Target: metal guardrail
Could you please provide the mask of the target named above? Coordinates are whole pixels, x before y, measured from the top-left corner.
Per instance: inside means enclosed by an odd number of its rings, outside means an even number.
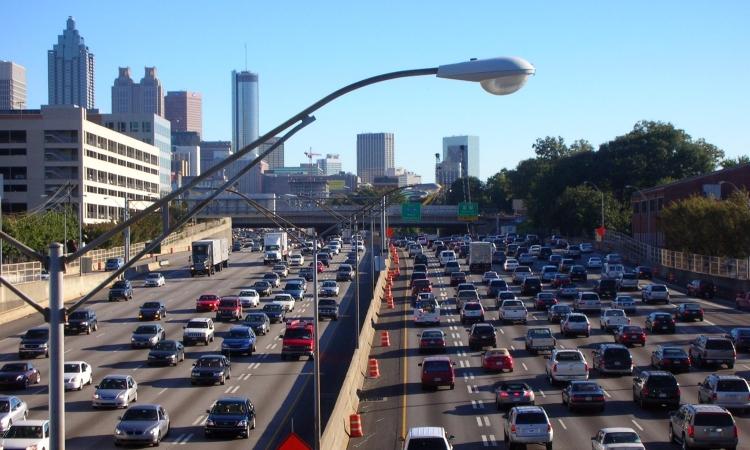
[[[750,280],[750,258],[733,258],[710,256],[674,251],[649,245],[638,241],[627,235],[614,231],[607,231],[603,240],[603,244],[610,247],[627,256],[634,261],[646,262],[662,267],[739,280]]]

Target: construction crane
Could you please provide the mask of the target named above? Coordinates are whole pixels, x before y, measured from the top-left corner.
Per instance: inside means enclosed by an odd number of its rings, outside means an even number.
[[[323,156],[320,154],[312,152],[311,146],[309,151],[304,152],[304,154],[308,159],[309,161],[308,172],[311,176],[313,172],[313,157],[316,156]]]

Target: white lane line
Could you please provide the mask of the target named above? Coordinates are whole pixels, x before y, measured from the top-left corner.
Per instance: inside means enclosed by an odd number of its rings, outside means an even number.
[[[459,364],[461,368],[465,368],[464,362],[463,360],[459,360]]]
[[[472,387],[470,385],[466,385],[467,390],[469,394],[472,394]]]
[[[239,385],[235,386],[235,387],[231,389],[230,393],[233,394],[237,392],[239,390],[240,386]]]
[[[463,377],[464,381],[467,382],[468,380],[468,375],[464,374]]]
[[[470,379],[473,380],[475,379],[475,377],[473,373],[470,373],[469,376]]]
[[[478,427],[482,427],[483,425],[480,417],[476,416],[478,417],[475,417],[477,424]]]
[[[742,364],[742,366],[746,369],[750,369],[750,366],[746,365],[747,364]]]
[[[497,441],[495,435],[491,434],[488,437],[490,444],[490,446],[497,446]]]
[[[525,363],[522,362],[522,366],[524,369],[524,370],[528,371],[528,368]]]
[[[706,319],[704,319],[704,323],[705,323],[712,326],[716,326],[716,324]]]
[[[180,445],[184,445],[193,437],[193,433],[189,433],[178,443],[174,443]]]
[[[137,371],[138,369],[143,367],[143,364],[142,364],[138,366],[133,368],[132,371]]]
[[[64,352],[65,353],[67,353],[73,350],[70,348],[68,350],[67,348]]]
[[[269,349],[270,349],[272,344],[267,344],[268,345],[264,348]]]
[[[563,428],[563,429],[567,430],[567,426],[565,424],[562,419],[558,419],[558,420],[560,424]]]
[[[156,395],[157,395],[157,396],[162,394],[163,393],[168,389],[166,388],[161,389]]]
[[[541,388],[539,391],[540,395],[544,398],[546,398],[546,396],[544,392],[543,390],[542,392]]]
[[[499,330],[501,334],[505,334],[503,329],[501,327]]]
[[[473,394],[474,393],[479,393],[479,389],[478,389],[477,385],[472,385]]]
[[[482,400],[477,400],[477,405],[478,409],[484,409],[484,401]]]
[[[277,347],[277,343],[273,343],[275,344],[272,344],[270,348],[273,349],[275,349]]]
[[[482,418],[486,427],[490,427],[490,422],[488,416],[482,416]]]
[[[488,445],[489,447],[488,439],[486,435],[481,435],[481,437],[483,442],[483,446],[487,447]]]
[[[202,415],[199,415],[196,420],[193,421],[192,425],[195,426],[202,424],[206,417]]]
[[[471,402],[472,404],[472,408],[474,409],[478,409],[477,401],[476,400],[472,400]]]
[[[260,363],[255,363],[252,368],[253,369],[257,369],[260,365]]]
[[[640,426],[636,420],[632,419],[631,418],[631,422],[641,431],[644,431],[644,429]]]
[[[513,352],[514,351],[516,350],[514,346],[512,345],[511,344],[510,348]]]
[[[459,342],[459,346],[463,346],[464,345],[462,341],[461,340],[457,341]]]
[[[605,390],[603,390],[604,394],[609,398],[611,398],[611,395]]]
[[[453,344],[455,346],[459,346],[459,341],[454,341]]]

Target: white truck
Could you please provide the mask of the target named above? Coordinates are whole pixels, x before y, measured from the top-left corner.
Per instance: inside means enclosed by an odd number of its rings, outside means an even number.
[[[286,260],[289,252],[288,240],[288,236],[286,232],[271,232],[264,235],[264,265],[272,265]]]
[[[554,349],[556,344],[556,340],[553,335],[551,330],[546,327],[540,327],[536,328],[528,328],[525,339],[525,349],[531,353],[535,354],[541,351],[550,351]]]
[[[572,349],[554,349],[547,360],[545,369],[548,380],[552,385],[562,382],[577,380],[588,380],[589,376],[588,364],[584,356],[581,351]]]
[[[499,309],[499,319],[504,323],[509,322],[513,323],[520,322],[526,325],[528,312],[522,300],[504,300]]]
[[[418,299],[413,313],[413,318],[415,326],[424,325],[439,325],[441,312],[440,307],[436,299],[434,298],[422,299]]]
[[[203,239],[192,243],[191,265],[190,267],[191,277],[202,274],[210,276],[228,266],[229,250],[229,244],[228,239],[224,238],[218,239]]]
[[[622,309],[611,308],[607,308],[602,311],[600,318],[600,329],[609,332],[621,326],[629,325],[631,321]]]
[[[494,244],[487,242],[471,242],[469,245],[469,257],[468,255],[469,269],[470,273],[483,273],[492,269],[492,257]]]

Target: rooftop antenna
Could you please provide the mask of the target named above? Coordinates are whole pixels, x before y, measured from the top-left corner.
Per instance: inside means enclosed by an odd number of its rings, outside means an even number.
[[[244,46],[245,54],[245,71],[247,71],[247,45],[245,42]]]

